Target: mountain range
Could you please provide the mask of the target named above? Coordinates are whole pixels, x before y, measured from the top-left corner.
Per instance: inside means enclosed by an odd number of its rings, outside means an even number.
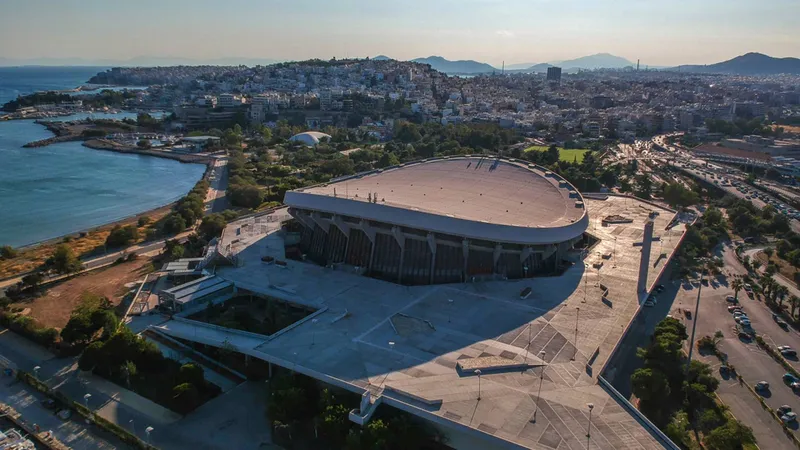
[[[707,73],[736,74],[743,75],[764,75],[789,74],[800,75],[800,59],[791,57],[783,58],[775,58],[764,54],[751,52],[719,63],[708,65],[686,65],[678,66],[672,69],[684,72]]]
[[[546,72],[549,67],[557,65],[566,71],[576,71],[580,69],[621,68],[635,65],[626,59],[606,53],[600,53],[570,60],[539,63],[511,64],[505,67],[506,72],[517,73],[535,73]],[[502,69],[482,62],[471,60],[450,61],[440,56],[432,56],[424,58],[418,58],[410,61],[431,65],[431,67],[441,72],[452,74],[474,74],[498,72]],[[381,55],[376,59],[388,59],[388,57]]]

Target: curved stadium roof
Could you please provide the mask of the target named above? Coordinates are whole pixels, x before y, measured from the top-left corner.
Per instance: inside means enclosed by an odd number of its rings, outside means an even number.
[[[467,156],[463,157],[435,158],[342,178],[328,183],[286,193],[285,203],[293,207],[355,217],[477,239],[525,244],[545,244],[561,242],[580,236],[587,228],[588,221],[582,197],[567,181],[541,167],[518,160]],[[378,200],[373,204],[367,200],[374,194]]]
[[[307,132],[299,133],[291,137],[289,140],[293,142],[301,142],[308,146],[315,146],[320,143],[321,140],[325,138],[330,139],[331,137],[330,135],[320,132],[309,131],[311,132]]]

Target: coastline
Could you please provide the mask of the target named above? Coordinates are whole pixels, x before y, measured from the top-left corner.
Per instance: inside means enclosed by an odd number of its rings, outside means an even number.
[[[82,145],[86,147],[98,150],[111,151],[120,153],[137,154],[175,160],[184,163],[204,164],[209,167],[215,159],[206,155],[201,155],[171,152],[155,149],[142,149],[137,147],[125,146],[103,139],[89,139],[84,141]]]

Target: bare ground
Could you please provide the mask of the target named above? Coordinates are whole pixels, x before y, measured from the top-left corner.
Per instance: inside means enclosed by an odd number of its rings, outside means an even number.
[[[30,316],[43,326],[61,329],[65,326],[69,319],[71,313],[81,302],[82,295],[87,291],[107,298],[115,305],[119,305],[128,290],[124,284],[143,279],[146,273],[146,267],[152,262],[148,257],[139,259],[88,273],[54,285],[42,295],[34,299],[12,305],[11,307],[30,308]]]

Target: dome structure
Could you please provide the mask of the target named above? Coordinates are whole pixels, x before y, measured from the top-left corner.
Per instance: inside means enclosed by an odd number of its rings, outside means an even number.
[[[324,139],[329,139],[332,137],[326,133],[310,131],[308,132],[298,133],[290,138],[289,141],[294,142],[300,142],[308,146],[315,146],[320,143]]]

